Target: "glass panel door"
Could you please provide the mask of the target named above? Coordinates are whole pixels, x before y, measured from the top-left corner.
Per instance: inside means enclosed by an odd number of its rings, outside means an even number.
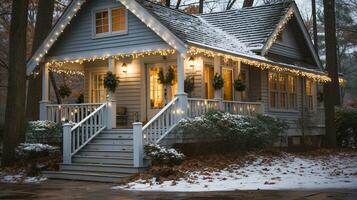
[[[231,101],[233,101],[233,70],[231,69],[223,69],[223,73],[224,85],[224,100]]]
[[[92,73],[91,80],[91,102],[94,103],[101,103],[106,101],[107,93],[106,89],[104,87],[104,82],[105,73],[101,72],[100,73],[96,72],[97,73]]]
[[[213,99],[214,97],[214,89],[212,84],[214,76],[214,67],[211,65],[205,65],[204,70],[204,75],[205,93],[205,99]]]

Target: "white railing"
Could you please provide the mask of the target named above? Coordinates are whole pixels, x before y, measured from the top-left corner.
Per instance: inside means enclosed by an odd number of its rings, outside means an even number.
[[[262,103],[258,102],[248,102],[230,101],[223,101],[223,105],[224,111],[229,113],[236,114],[244,115],[249,116],[253,116],[257,114],[262,114],[264,113]]]
[[[50,104],[46,105],[46,119],[57,123],[62,123],[67,121],[77,123],[81,121],[86,118],[89,114],[96,110],[98,107],[102,105],[103,104],[98,103],[94,103],[92,104],[61,104],[63,105],[55,104]]]
[[[81,149],[87,144],[102,131],[106,128],[107,107],[107,103],[105,103],[100,106],[78,123],[73,126],[69,123],[64,125],[63,136],[63,162],[70,165],[72,156],[73,156]]]
[[[142,130],[144,137],[144,142],[147,144],[153,143],[155,144],[161,141],[177,124],[182,118],[185,111],[179,109],[179,99],[180,98],[176,97],[168,104],[147,123],[142,129]]]
[[[191,118],[200,116],[206,113],[211,110],[216,110],[220,109],[220,101],[218,100],[208,99],[190,98],[188,100],[188,117],[192,117]]]

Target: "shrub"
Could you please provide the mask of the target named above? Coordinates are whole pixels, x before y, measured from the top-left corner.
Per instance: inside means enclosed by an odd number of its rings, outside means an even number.
[[[178,133],[185,134],[190,133],[199,141],[222,141],[226,144],[228,149],[233,150],[248,150],[254,148],[260,148],[272,146],[280,134],[284,133],[289,126],[284,122],[269,116],[264,116],[250,117],[226,113],[219,111],[212,111],[202,116],[191,119],[187,119],[181,120],[177,127],[174,131]]]
[[[30,121],[28,125],[28,129],[26,135],[26,142],[33,143],[38,143],[57,144],[61,144],[62,140],[62,130],[60,124],[50,121]]]
[[[178,165],[182,163],[185,158],[185,156],[181,153],[178,152],[174,149],[167,149],[158,145],[152,144],[145,146],[145,154],[152,158],[152,164],[155,165],[170,165],[170,166],[174,165]]]
[[[337,137],[337,141],[339,146],[345,148],[357,148],[357,109],[355,108],[343,108],[337,110],[335,119],[336,125]]]
[[[23,165],[27,167],[27,171],[28,175],[38,175],[41,169],[47,167],[50,165],[55,164],[57,156],[58,158],[60,154],[60,150],[59,148],[44,144],[37,144],[21,143],[16,149],[16,157]],[[42,161],[46,161],[47,165],[42,163]]]
[[[114,93],[116,90],[119,84],[119,82],[120,82],[118,77],[112,72],[107,72],[107,73],[104,79],[104,87],[109,91]]]

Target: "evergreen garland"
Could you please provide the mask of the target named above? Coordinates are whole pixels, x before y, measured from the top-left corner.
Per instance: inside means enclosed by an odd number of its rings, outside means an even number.
[[[163,69],[162,71],[161,69],[159,73],[159,77],[158,79],[160,83],[167,86],[170,85],[172,86],[175,82],[175,71],[173,67],[171,66],[170,66],[166,74],[164,75]]]

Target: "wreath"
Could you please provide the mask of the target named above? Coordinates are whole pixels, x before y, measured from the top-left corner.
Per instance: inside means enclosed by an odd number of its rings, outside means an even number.
[[[158,79],[161,85],[162,84],[167,86],[169,85],[173,85],[175,81],[175,71],[173,67],[171,66],[170,66],[166,74],[164,76],[164,73],[162,69],[159,72],[159,77]]]
[[[247,87],[246,86],[243,81],[242,81],[239,79],[238,79],[234,81],[234,86],[235,90],[241,92],[245,91]]]
[[[213,84],[212,85],[215,90],[219,90],[223,88],[224,84],[224,80],[220,74],[216,73],[213,80]]]
[[[194,89],[195,84],[194,81],[194,76],[187,76],[184,82],[184,89],[185,93],[190,94]]]
[[[118,86],[120,81],[119,80],[119,79],[116,75],[111,72],[107,72],[107,73],[104,79],[104,87],[109,91],[114,93]]]

